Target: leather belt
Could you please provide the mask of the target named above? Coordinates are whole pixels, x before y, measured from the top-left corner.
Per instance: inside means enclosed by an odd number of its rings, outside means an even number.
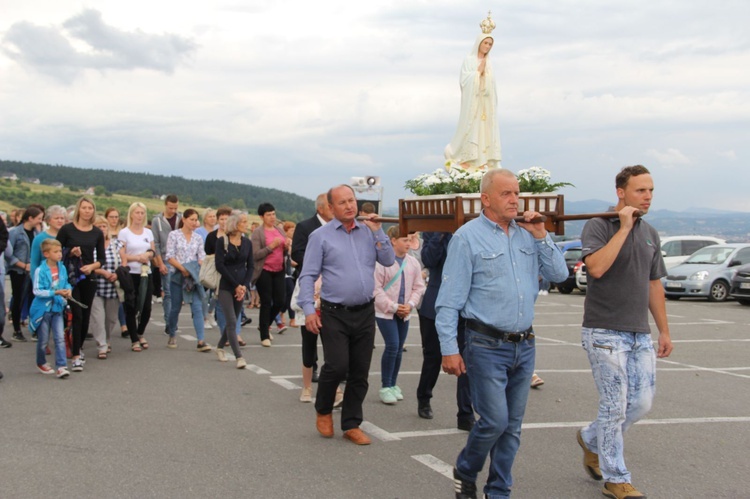
[[[533,331],[533,327],[529,327],[527,330],[520,332],[509,332],[503,331],[473,319],[467,319],[467,327],[472,330],[484,335],[486,335],[505,342],[512,342],[516,343],[528,339],[532,339],[536,336]]]
[[[350,312],[355,312],[363,310],[371,306],[374,302],[374,298],[367,302],[362,304],[356,305],[345,305],[328,301],[321,298],[321,308],[327,308],[333,310],[342,310]]]

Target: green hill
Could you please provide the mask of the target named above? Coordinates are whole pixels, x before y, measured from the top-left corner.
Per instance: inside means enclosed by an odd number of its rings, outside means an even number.
[[[3,205],[21,207],[36,202],[46,205],[59,204],[67,206],[76,202],[82,191],[94,186],[96,190],[98,207],[108,206],[107,201],[119,209],[129,196],[148,199],[155,199],[162,195],[173,193],[179,196],[181,207],[202,206],[216,207],[223,204],[254,213],[261,202],[271,202],[277,209],[278,219],[297,221],[307,218],[314,210],[314,201],[298,195],[279,190],[219,180],[196,180],[180,177],[97,169],[88,169],[65,166],[0,160],[0,174],[14,174],[22,181],[29,179],[38,179],[44,187],[61,182],[66,186],[61,189],[34,189],[32,184],[23,184],[26,189],[8,189],[10,182],[0,183]],[[148,203],[150,212],[152,203]]]

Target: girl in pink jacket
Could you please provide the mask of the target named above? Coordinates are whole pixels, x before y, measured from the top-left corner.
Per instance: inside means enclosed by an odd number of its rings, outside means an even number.
[[[388,268],[375,264],[375,301],[376,321],[385,343],[385,349],[381,359],[382,387],[379,392],[380,400],[386,404],[394,404],[404,396],[396,383],[409,324],[409,319],[412,312],[420,302],[426,287],[423,279],[420,263],[413,257],[408,255],[409,245],[409,237],[399,237],[399,226],[391,226],[387,232],[396,256],[396,262]]]

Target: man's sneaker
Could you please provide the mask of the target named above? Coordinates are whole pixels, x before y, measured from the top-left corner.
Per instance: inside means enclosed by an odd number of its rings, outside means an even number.
[[[37,342],[38,340],[38,336],[36,332],[31,335],[31,339],[33,342]]]
[[[397,403],[397,399],[391,387],[384,387],[379,390],[379,395],[381,402],[388,405],[392,405]]]
[[[455,496],[456,499],[477,499],[476,491],[477,491],[475,482],[471,482],[460,477],[457,472],[456,467],[453,470],[453,476]]]
[[[277,324],[277,333],[282,335],[287,328],[287,327],[282,321],[281,323]]]
[[[56,374],[57,378],[65,378],[69,376],[70,374],[67,368],[65,367],[61,367],[57,369]]]
[[[8,348],[12,347],[12,343],[11,343],[7,341],[3,339],[5,338],[0,337],[0,348]]]
[[[17,331],[13,333],[12,338],[15,341],[23,342],[27,342],[27,338],[25,337],[21,331]]]
[[[196,347],[199,352],[208,352],[212,349],[210,345],[204,342],[196,344]]]
[[[73,361],[71,370],[74,372],[79,372],[83,371],[83,365],[82,360],[78,359]]]
[[[598,454],[590,451],[583,440],[580,428],[576,436],[578,443],[583,450],[583,465],[585,470],[589,475],[589,476],[595,480],[602,480],[602,475],[599,466]]]
[[[299,400],[304,403],[311,403],[312,401],[312,388],[303,387]]]
[[[86,362],[85,357],[83,350],[81,350],[80,353],[80,359],[81,363],[85,365]]]
[[[243,327],[248,324],[252,323],[252,318],[248,317],[246,317],[242,320],[241,325]]]
[[[403,393],[402,392],[400,388],[396,385],[390,388],[393,392],[397,400],[400,401],[404,399]]]
[[[49,364],[45,364],[41,365],[37,365],[37,367],[42,374],[52,374],[55,372],[51,367]]]
[[[217,356],[219,361],[222,362],[227,362],[228,360],[226,356],[226,354],[223,348],[217,348],[216,351]]]
[[[646,496],[633,487],[630,483],[614,483],[606,482],[602,491],[604,496],[614,499],[646,499]]]

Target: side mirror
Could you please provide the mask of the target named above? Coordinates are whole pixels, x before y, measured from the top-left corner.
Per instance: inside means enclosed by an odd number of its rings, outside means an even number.
[[[666,257],[667,255],[666,251],[662,250],[661,253],[663,257]]]
[[[741,265],[744,263],[738,260],[733,260],[728,264],[728,268],[729,268]]]

